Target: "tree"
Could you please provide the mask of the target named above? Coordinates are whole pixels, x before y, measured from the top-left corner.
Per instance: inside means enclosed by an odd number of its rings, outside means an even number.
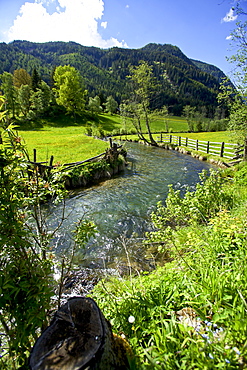
[[[102,112],[102,106],[100,104],[100,100],[99,96],[95,96],[94,98],[90,97],[89,96],[88,108],[91,112],[92,115],[96,115],[97,116],[98,114]]]
[[[134,102],[125,102],[120,105],[120,113],[122,118],[123,126],[124,131],[126,131],[126,122],[127,120],[131,120],[131,122],[138,135],[139,138],[143,141],[149,143],[147,139],[145,137],[143,133],[141,121],[142,109],[141,105]]]
[[[18,100],[21,111],[24,117],[26,117],[28,114],[31,107],[31,93],[32,93],[31,89],[29,85],[22,85],[18,90]]]
[[[116,111],[118,107],[118,104],[112,96],[108,96],[105,105],[104,103],[106,112],[109,112],[110,114],[114,114]]]
[[[233,9],[238,16],[238,20],[236,23],[236,27],[231,34],[231,42],[236,51],[228,60],[235,65],[233,76],[235,84],[235,88],[233,88],[229,81],[224,81],[221,86],[221,91],[218,95],[218,99],[220,103],[227,104],[230,113],[229,118],[229,128],[238,138],[239,142],[247,144],[247,93],[247,21],[243,19],[247,14],[240,6],[241,2],[240,0]]]
[[[84,111],[85,107],[85,97],[86,91],[85,91],[81,75],[75,68],[68,65],[57,67],[54,73],[54,88],[57,104],[63,106],[66,110],[68,114],[78,115],[82,115]]]
[[[26,85],[31,86],[31,77],[27,71],[25,69],[21,68],[16,70],[15,70],[13,74],[13,83],[15,87],[19,88],[23,85]]]
[[[231,33],[231,43],[235,50],[237,50],[228,60],[235,65],[233,77],[234,77],[234,82],[237,88],[242,94],[246,95],[247,85],[247,26],[247,22],[244,18],[247,14],[241,7],[241,1],[238,1],[236,7],[232,8],[235,12],[238,17],[238,21],[236,23],[236,27]]]
[[[36,69],[37,68],[34,68],[32,73],[31,80],[31,85],[33,90],[36,91],[38,89],[41,82],[41,79]]]
[[[183,109],[183,116],[187,118],[186,119],[188,124],[188,131],[194,132],[194,121],[196,112],[196,108],[188,105],[186,105]]]
[[[48,111],[50,105],[51,97],[51,91],[48,85],[43,81],[41,81],[39,85],[39,89],[38,87],[35,92],[34,90],[31,95],[31,108],[34,113],[35,117],[41,116],[46,112]]]
[[[149,63],[143,61],[137,66],[130,66],[130,75],[129,77],[133,83],[133,92],[132,103],[133,101],[132,107],[136,112],[136,116],[140,117],[140,113],[144,120],[148,133],[150,142],[153,145],[157,145],[152,135],[150,125],[150,120],[148,108],[149,108],[151,95],[155,86],[154,83],[154,77],[152,73],[152,67],[147,64]],[[140,124],[139,117],[138,119]]]
[[[35,206],[35,200],[30,198],[28,182],[28,165],[25,148],[22,146],[20,138],[13,132],[14,126],[9,126],[1,130],[0,159],[0,203],[1,207],[0,218],[0,252],[1,268],[0,289],[1,293],[0,304],[0,325],[5,334],[3,346],[9,355],[10,361],[16,362],[19,366],[26,363],[28,352],[31,348],[31,344],[37,334],[37,330],[45,323],[47,311],[50,306],[50,299],[53,293],[51,284],[52,278],[52,260],[42,258],[41,252],[43,247],[32,243],[26,224],[30,214],[28,206]],[[31,186],[35,186],[34,177]]]
[[[5,72],[0,76],[1,82],[2,80],[1,88],[4,94],[7,113],[10,114],[10,112],[14,118],[17,108],[17,91],[14,85],[13,84],[13,76],[11,73]]]
[[[84,248],[85,243],[93,234],[95,229],[93,223],[80,221],[77,226],[74,240],[71,244],[69,249],[63,252],[66,256],[55,254],[51,247],[51,242],[62,223],[64,219],[64,209],[57,228],[51,230],[42,206],[49,198],[49,205],[53,206],[64,199],[66,194],[62,177],[61,171],[55,169],[47,172],[45,178],[41,176],[36,165],[32,168],[28,159],[28,154],[12,124],[6,127],[6,112],[0,112],[0,248],[0,266],[1,270],[0,281],[0,326],[1,356],[0,360],[1,368],[6,369],[28,368],[27,362],[31,348],[38,335],[46,326],[49,312],[54,307],[54,303],[50,298],[58,291],[58,305],[60,305],[62,286],[65,280],[64,274],[69,273],[76,259],[78,250]],[[60,281],[57,290],[53,276],[54,267],[60,269]],[[0,95],[1,110],[4,106],[4,101]]]

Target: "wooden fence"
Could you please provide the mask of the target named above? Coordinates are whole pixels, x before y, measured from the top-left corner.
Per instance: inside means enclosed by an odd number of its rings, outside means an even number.
[[[177,146],[184,146],[191,149],[205,153],[225,158],[232,160],[241,160],[245,155],[246,149],[245,151],[244,145],[239,145],[234,143],[216,142],[204,141],[192,139],[190,138],[161,133],[159,137],[157,137],[158,142],[176,145]]]
[[[33,161],[30,161],[30,163],[44,169],[50,169],[54,167],[53,163],[54,159],[54,157],[52,154],[49,161],[39,162],[37,160],[37,150],[33,148]],[[85,163],[93,162],[100,159],[101,156],[102,158],[106,156],[107,150],[106,151],[96,156],[86,159],[86,160],[63,164],[63,169],[67,170],[73,167],[81,165]],[[110,147],[111,149],[116,152],[122,146],[117,146],[117,144],[113,143],[111,138],[109,139]]]

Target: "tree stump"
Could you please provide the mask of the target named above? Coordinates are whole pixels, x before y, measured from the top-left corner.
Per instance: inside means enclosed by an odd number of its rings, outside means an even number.
[[[114,335],[111,330],[110,324],[104,317],[94,300],[88,298],[76,297],[71,299],[57,311],[50,325],[37,340],[31,352],[29,360],[30,370],[109,370],[113,369],[120,370],[124,370],[129,369],[129,363],[128,358],[131,357],[131,350],[129,344],[123,339]]]

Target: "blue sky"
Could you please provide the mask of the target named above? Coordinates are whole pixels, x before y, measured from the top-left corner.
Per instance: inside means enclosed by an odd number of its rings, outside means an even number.
[[[55,41],[74,41],[86,46],[94,46],[105,48],[115,46],[133,48],[140,48],[151,42],[163,44],[167,43],[178,46],[188,57],[206,62],[217,66],[229,75],[232,65],[227,62],[226,56],[230,56],[232,52],[229,38],[231,30],[235,29],[236,15],[231,10],[237,0],[104,0],[0,0],[0,41],[7,43],[18,39],[38,42]],[[242,0],[242,7],[247,11],[247,0]]]

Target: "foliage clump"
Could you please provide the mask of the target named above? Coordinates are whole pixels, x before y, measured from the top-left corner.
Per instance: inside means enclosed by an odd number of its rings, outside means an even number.
[[[57,169],[49,171],[42,177],[37,166],[32,166],[28,158],[28,153],[23,145],[14,125],[7,125],[5,112],[0,112],[1,129],[0,144],[0,266],[1,270],[0,283],[0,325],[1,333],[0,338],[1,350],[0,365],[1,369],[16,369],[19,365],[23,370],[28,368],[27,362],[32,346],[40,333],[48,323],[51,311],[60,305],[62,288],[65,281],[65,275],[69,273],[75,262],[77,251],[83,249],[86,243],[96,230],[94,224],[86,220],[80,220],[75,229],[75,235],[67,250],[57,242],[54,247],[54,239],[65,218],[64,211],[58,221],[57,227],[51,229],[46,212],[42,206],[47,202],[47,209],[64,200],[66,196],[63,175]],[[54,278],[55,270],[59,272],[59,279],[58,284]],[[57,245],[57,254],[54,253]]]

